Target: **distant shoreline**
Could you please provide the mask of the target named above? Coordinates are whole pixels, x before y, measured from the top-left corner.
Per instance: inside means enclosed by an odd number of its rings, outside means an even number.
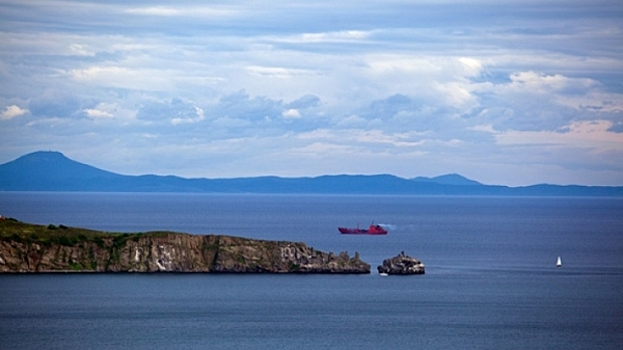
[[[142,175],[136,176],[122,175],[100,169],[74,161],[57,152],[34,152],[7,163],[0,165],[0,191],[7,192],[35,191],[40,192],[60,192],[185,193],[246,194],[301,194],[366,195],[505,196],[609,197],[623,197],[623,186],[593,186],[541,184],[528,186],[514,187],[495,185],[486,185],[457,174],[449,174],[432,178],[420,177],[406,179],[387,174],[373,175],[328,175],[313,177],[288,178],[272,176],[220,179],[197,178],[191,179],[174,176]]]

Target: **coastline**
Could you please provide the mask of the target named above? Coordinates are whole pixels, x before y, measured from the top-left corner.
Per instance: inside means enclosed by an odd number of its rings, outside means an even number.
[[[158,231],[142,233],[112,233],[64,226],[27,224],[13,219],[2,219],[0,223],[0,273],[159,273],[233,273],[370,274],[370,265],[361,260],[357,252],[352,258],[345,251],[337,254],[320,251],[301,242],[261,240],[222,235],[193,235],[185,233]]]

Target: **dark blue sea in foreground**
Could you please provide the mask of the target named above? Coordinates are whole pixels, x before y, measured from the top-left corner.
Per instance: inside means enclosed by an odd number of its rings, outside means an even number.
[[[274,240],[302,241],[319,250],[357,252],[374,268],[371,275],[82,274],[0,275],[0,349],[326,349],[330,348],[389,349],[398,347],[434,349],[623,349],[623,198],[347,196],[64,193],[0,193],[0,214],[27,222],[75,226],[118,232],[169,230],[201,234],[215,233]],[[376,265],[402,251],[425,262],[427,275],[380,277],[375,271]],[[391,232],[386,236],[339,235],[337,226],[369,225],[371,221],[384,225]],[[556,256],[562,256],[563,268],[555,268]]]

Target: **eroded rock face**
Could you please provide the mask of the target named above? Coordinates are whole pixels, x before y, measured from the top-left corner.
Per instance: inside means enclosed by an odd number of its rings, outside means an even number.
[[[57,244],[41,236],[41,232],[46,232],[36,225],[21,224],[29,227],[18,227],[22,230],[36,230],[39,234],[34,242],[32,236],[17,236],[5,231],[0,238],[0,272],[15,272],[20,273],[41,272],[187,272],[240,273],[342,273],[357,274],[370,273],[370,265],[360,260],[358,252],[351,259],[346,252],[336,255],[315,250],[303,243],[295,242],[258,240],[220,235],[195,235],[166,232],[155,232],[143,234],[134,234],[89,236],[79,239],[74,238],[62,240],[56,237]],[[8,226],[0,228],[6,230]],[[71,228],[66,232],[71,233]]]
[[[425,274],[425,265],[419,260],[415,258],[407,256],[402,252],[395,257],[384,260],[382,265],[377,267],[378,272],[382,274],[395,275]]]

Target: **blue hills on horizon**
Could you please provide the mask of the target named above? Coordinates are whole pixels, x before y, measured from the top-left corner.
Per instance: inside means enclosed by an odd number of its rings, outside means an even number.
[[[618,197],[623,196],[623,187],[567,185],[567,186],[542,184],[522,187],[513,187],[493,185],[485,185],[457,174],[449,174],[431,178],[421,177],[406,179],[391,175],[326,175],[315,177],[286,178],[274,176],[220,179],[194,178],[184,178],[176,176],[143,175],[135,176],[117,174],[69,159],[60,152],[48,151],[39,151],[25,155],[7,163],[0,165],[0,191],[57,191],[80,192],[182,192],[217,193],[350,194],[466,195],[521,196],[603,196]]]

